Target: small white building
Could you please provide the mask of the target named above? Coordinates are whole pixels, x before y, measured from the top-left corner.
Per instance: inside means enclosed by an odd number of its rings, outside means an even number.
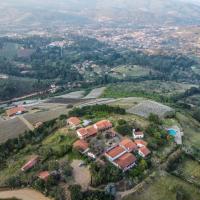
[[[134,128],[133,131],[133,138],[136,139],[140,139],[144,138],[144,133],[141,131],[136,131]]]

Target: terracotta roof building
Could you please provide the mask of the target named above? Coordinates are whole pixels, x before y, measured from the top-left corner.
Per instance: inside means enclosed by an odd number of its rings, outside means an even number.
[[[75,128],[80,125],[81,121],[78,117],[69,117],[71,118],[67,119],[67,125],[68,123],[71,127]]]
[[[93,126],[89,126],[85,128],[81,128],[76,131],[77,134],[80,139],[84,139],[89,137],[92,136],[96,135],[97,133],[97,131]]]
[[[126,171],[136,165],[135,164],[135,163],[137,159],[136,158],[133,154],[130,153],[126,153],[124,154],[116,160],[114,161],[115,165],[124,171]]]
[[[12,108],[7,110],[6,112],[7,116],[12,117],[12,116],[21,114],[25,112],[25,108],[22,106],[16,106],[18,107],[14,107]]]
[[[147,146],[147,142],[146,142],[143,140],[135,140],[136,145],[139,147]]]
[[[124,148],[127,152],[131,152],[137,150],[137,146],[135,142],[134,142],[130,139],[128,138],[126,138],[122,140],[119,144],[120,146]]]
[[[84,153],[88,151],[89,149],[89,145],[86,141],[82,140],[78,140],[73,144],[73,148],[81,152],[82,153]]]
[[[148,156],[151,152],[147,147],[144,146],[138,149],[138,154],[144,158]]]
[[[121,156],[125,153],[126,153],[126,150],[122,147],[118,145],[108,150],[105,154],[105,155],[111,162],[115,160]]]
[[[47,181],[50,175],[51,174],[47,171],[43,171],[39,173],[38,176],[39,178],[45,181]]]
[[[94,128],[98,130],[96,131],[102,131],[112,128],[112,123],[108,120],[104,120],[100,121],[94,124]]]
[[[30,160],[23,166],[22,165],[21,171],[26,171],[30,169],[35,166],[38,162],[39,160],[39,156],[36,156]]]

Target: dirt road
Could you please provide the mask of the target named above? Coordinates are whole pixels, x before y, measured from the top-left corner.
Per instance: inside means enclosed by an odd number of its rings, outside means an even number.
[[[0,198],[10,198],[14,197],[21,200],[49,200],[51,199],[44,196],[44,195],[39,192],[32,189],[19,189],[21,190],[16,190],[4,191],[0,191]]]

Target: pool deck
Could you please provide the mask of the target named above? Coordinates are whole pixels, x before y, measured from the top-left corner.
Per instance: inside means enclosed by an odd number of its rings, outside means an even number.
[[[169,129],[174,129],[176,131],[176,135],[174,137],[175,142],[179,145],[182,145],[182,138],[184,134],[179,127],[175,125],[176,126],[174,126]]]

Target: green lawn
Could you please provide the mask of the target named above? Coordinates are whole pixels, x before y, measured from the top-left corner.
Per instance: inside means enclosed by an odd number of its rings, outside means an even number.
[[[125,76],[137,77],[144,76],[148,75],[150,73],[150,69],[148,68],[146,68],[141,66],[135,65],[131,66],[120,66],[113,69],[112,71],[116,73],[112,76],[115,76],[119,78]]]
[[[200,198],[199,189],[185,182],[180,179],[168,174],[167,175],[163,175],[159,177],[157,177],[157,179],[149,183],[141,190],[140,191],[139,193],[130,195],[122,199],[125,200],[176,200],[176,193],[177,187],[182,187],[185,192],[189,195],[189,199],[187,200],[199,200]]]

